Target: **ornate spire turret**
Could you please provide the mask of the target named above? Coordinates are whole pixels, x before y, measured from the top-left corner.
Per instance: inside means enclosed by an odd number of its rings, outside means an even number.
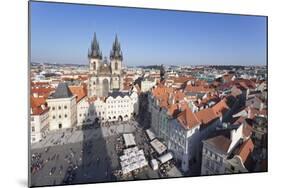
[[[110,53],[110,57],[111,61],[113,59],[118,59],[122,61],[123,60],[123,56],[119,41],[118,40],[117,34],[116,34],[114,43],[113,44],[112,49]]]
[[[91,47],[88,51],[88,58],[93,58],[102,59],[102,52],[100,51],[99,44],[96,37],[96,33],[94,33],[94,37],[92,43],[91,42]]]

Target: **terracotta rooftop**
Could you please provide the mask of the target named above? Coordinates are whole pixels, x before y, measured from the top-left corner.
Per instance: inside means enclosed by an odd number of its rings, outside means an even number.
[[[221,100],[221,101],[216,104],[212,107],[213,110],[216,115],[216,116],[220,116],[229,109],[229,108],[224,99]]]
[[[200,123],[200,122],[193,112],[191,111],[189,107],[186,107],[184,111],[183,111],[178,115],[177,119],[184,128],[192,129],[194,127],[201,124]]]
[[[69,88],[72,93],[73,94],[77,96],[76,99],[77,103],[82,99],[87,96],[87,91],[85,87],[86,86],[69,86]]]
[[[209,123],[215,119],[218,118],[218,117],[212,108],[208,108],[201,110],[195,113],[196,116],[201,123],[205,124],[205,125]]]
[[[203,85],[193,85],[195,86],[191,85],[187,85],[185,88],[186,93],[187,92],[194,93],[206,93],[211,92],[214,90]]]
[[[236,149],[234,153],[235,153],[235,154],[240,156],[244,164],[247,160],[249,156],[250,158],[250,156],[253,151],[254,147],[254,145],[251,139],[249,139],[245,141],[240,147]]]
[[[40,97],[41,98],[36,98],[31,96],[30,100],[31,114],[32,115],[39,115],[43,114],[43,113],[48,111],[49,109],[46,104],[46,100],[44,98]]]
[[[49,95],[53,90],[54,92],[54,88],[48,87],[32,87],[31,90],[31,94],[34,94],[35,93],[39,95],[40,96],[49,96]]]

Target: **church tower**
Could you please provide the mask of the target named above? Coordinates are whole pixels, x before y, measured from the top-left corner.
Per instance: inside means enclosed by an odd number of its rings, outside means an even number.
[[[90,68],[90,73],[97,74],[97,72],[101,63],[102,57],[102,52],[100,51],[99,44],[96,37],[96,33],[94,33],[94,38],[91,44],[91,48],[88,51],[88,56]]]
[[[88,95],[89,97],[94,96],[96,95],[98,90],[100,90],[99,83],[99,78],[97,77],[98,71],[101,65],[102,57],[102,53],[99,47],[99,44],[96,37],[96,33],[94,33],[94,37],[92,43],[91,42],[91,47],[88,51],[89,66],[89,70],[88,87]]]
[[[118,91],[121,87],[122,66],[123,56],[120,44],[118,40],[117,34],[115,37],[115,40],[113,44],[112,49],[110,53],[110,64],[112,75],[112,89],[118,89]]]
[[[121,50],[120,43],[119,43],[117,35],[115,36],[115,40],[113,44],[112,49],[110,53],[110,58],[112,74],[120,75],[121,74],[122,66],[123,55]]]

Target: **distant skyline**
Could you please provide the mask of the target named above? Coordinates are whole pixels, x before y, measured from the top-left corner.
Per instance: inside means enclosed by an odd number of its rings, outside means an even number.
[[[113,7],[72,4],[37,2],[30,2],[30,6],[31,61],[40,63],[47,62],[51,63],[74,64],[88,64],[87,53],[95,31],[101,48],[103,55],[108,57],[116,34],[120,42],[124,57],[123,63],[128,66],[151,65],[155,64],[174,65],[266,65],[266,48],[267,38],[266,17],[260,16],[248,16],[238,15],[175,11]]]

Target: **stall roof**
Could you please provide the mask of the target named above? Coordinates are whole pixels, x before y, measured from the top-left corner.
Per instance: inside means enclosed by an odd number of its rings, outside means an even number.
[[[147,129],[146,132],[150,140],[151,141],[156,138],[155,134],[150,130],[152,129]]]
[[[152,159],[150,162],[150,164],[153,170],[157,170],[158,168],[158,163],[156,159]]]
[[[167,149],[167,147],[161,142],[157,139],[154,139],[154,140],[150,142],[150,143],[155,150],[159,155],[166,151]]]
[[[132,133],[127,133],[129,134],[123,134],[123,136],[125,143],[126,147],[133,146],[137,145],[136,144],[134,137]]]
[[[158,159],[161,163],[161,164],[165,163],[173,158],[172,154],[169,152],[159,157]]]
[[[123,151],[124,153],[124,155],[120,156],[120,164],[122,169],[122,173],[125,174],[129,173],[130,172],[139,168],[141,168],[148,165],[148,163],[146,159],[145,158],[143,150],[138,150],[137,146],[132,148],[128,148]]]

